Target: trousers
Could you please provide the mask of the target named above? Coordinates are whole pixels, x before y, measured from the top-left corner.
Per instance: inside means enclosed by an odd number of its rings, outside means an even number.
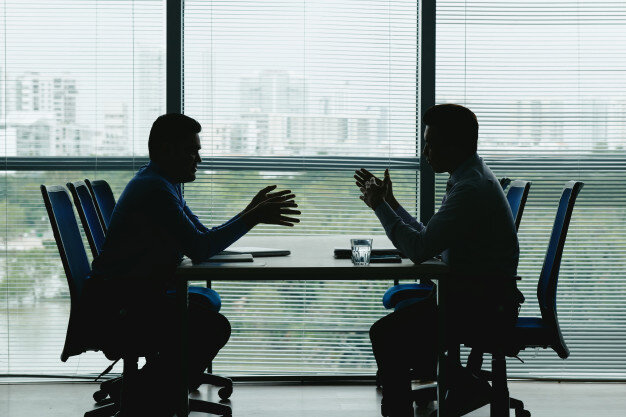
[[[411,379],[436,380],[437,356],[437,308],[434,296],[432,295],[408,306],[398,310],[381,318],[372,325],[369,332],[373,351],[378,367],[379,376],[383,391],[383,400],[386,408],[390,411],[389,415],[412,415],[411,390]]]

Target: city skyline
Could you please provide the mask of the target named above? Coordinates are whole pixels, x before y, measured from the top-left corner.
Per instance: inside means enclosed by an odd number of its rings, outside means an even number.
[[[255,74],[239,78],[237,102],[229,101],[232,112],[230,119],[223,113],[213,120],[200,120],[204,127],[201,137],[207,144],[203,154],[230,156],[245,155],[316,156],[328,154],[354,154],[356,149],[361,149],[363,156],[377,156],[381,144],[402,142],[389,127],[393,118],[387,106],[347,105],[345,90],[336,89],[333,94],[314,101],[308,99],[310,87],[306,79],[282,70],[261,70]],[[136,105],[132,108],[123,100],[106,104],[95,126],[82,119],[78,107],[85,89],[80,88],[75,78],[67,74],[45,75],[29,70],[13,78],[5,91],[0,90],[1,102],[7,106],[0,109],[5,123],[0,124],[0,153],[4,156],[114,156],[147,155],[147,135],[153,116],[160,114],[158,93],[148,87],[138,96]],[[626,113],[626,100],[597,100],[589,98],[579,103],[578,114],[587,114],[583,121],[565,117],[571,110],[571,103],[555,100],[517,100],[500,104],[500,110],[524,116],[512,119],[510,124],[491,124],[479,118],[482,109],[488,113],[498,104],[470,106],[477,112],[481,126],[479,147],[488,150],[505,147],[502,153],[526,150],[536,153],[562,151],[587,153],[594,151],[623,150],[626,133],[626,120],[611,116]],[[411,155],[411,142],[405,141],[406,155]],[[417,123],[414,118],[403,123]]]

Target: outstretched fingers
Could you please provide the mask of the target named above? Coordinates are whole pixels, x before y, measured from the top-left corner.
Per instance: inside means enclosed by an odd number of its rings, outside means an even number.
[[[291,198],[295,197],[295,194],[291,194],[291,190],[282,190],[273,193],[269,193],[266,195],[266,199],[269,199],[277,197],[281,197],[286,196],[290,194],[294,197]]]
[[[281,214],[288,214],[299,215],[302,213],[298,210],[294,210],[286,208],[281,208],[280,211]]]
[[[283,202],[287,202],[292,201],[295,199],[296,195],[294,194],[284,194],[280,195],[276,195],[268,198],[268,199],[264,200],[269,203]],[[291,191],[287,190],[289,193],[291,193]],[[279,193],[274,193],[277,194]]]
[[[284,216],[280,216],[279,220],[277,221],[281,222],[298,223],[300,222],[300,219],[291,217]]]
[[[271,191],[277,187],[277,185],[270,185],[262,189],[259,193],[260,194],[266,194]]]

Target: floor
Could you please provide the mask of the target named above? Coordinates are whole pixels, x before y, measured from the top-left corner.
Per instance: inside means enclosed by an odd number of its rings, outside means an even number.
[[[231,401],[234,417],[379,417],[380,395],[373,385],[319,385],[242,383],[236,385]],[[546,382],[509,382],[512,396],[522,399],[534,417],[568,417],[589,416],[601,411],[603,416],[626,416],[626,383],[568,383]],[[49,383],[0,384],[0,417],[32,417],[36,416],[57,417],[82,416],[84,412],[92,408],[91,395],[98,385],[88,383]],[[195,396],[217,400],[217,390],[204,387]],[[489,416],[488,408],[484,407],[468,415],[475,417]],[[430,413],[417,411],[415,416],[425,416]],[[199,412],[190,416],[201,416]]]

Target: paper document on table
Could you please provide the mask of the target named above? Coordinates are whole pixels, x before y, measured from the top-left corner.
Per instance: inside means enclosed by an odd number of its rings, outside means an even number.
[[[281,249],[260,247],[231,247],[226,250],[219,253],[221,255],[244,254],[249,254],[255,257],[287,256],[291,254],[290,250],[285,249]]]
[[[215,262],[219,263],[224,262],[253,262],[254,260],[252,254],[243,253],[227,254],[222,253],[215,255],[207,260],[209,262]]]
[[[372,257],[373,256],[398,255],[402,258],[406,258],[398,249],[394,248],[374,248],[371,252]],[[337,259],[350,259],[352,254],[351,248],[334,248],[334,257]]]

